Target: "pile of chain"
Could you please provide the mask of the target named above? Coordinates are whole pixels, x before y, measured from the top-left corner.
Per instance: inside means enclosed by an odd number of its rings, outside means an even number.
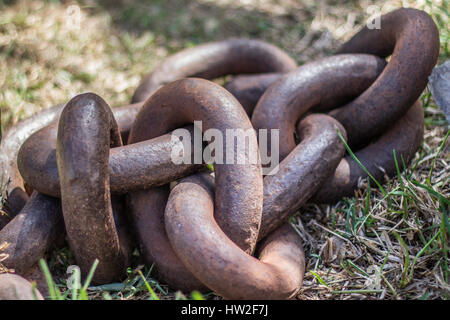
[[[165,60],[145,78],[134,94],[132,104],[111,109],[101,97],[92,93],[79,94],[64,105],[55,106],[17,124],[8,131],[1,146],[2,173],[9,178],[7,207],[9,219],[0,224],[0,243],[7,243],[5,266],[26,277],[41,257],[66,236],[82,274],[86,275],[95,259],[100,259],[93,281],[100,284],[123,280],[133,249],[137,247],[148,266],[154,264],[154,276],[172,289],[210,291],[229,299],[283,299],[295,297],[302,285],[305,266],[305,259],[300,236],[286,220],[307,203],[333,203],[345,196],[351,196],[367,174],[352,156],[346,155],[342,138],[346,138],[355,155],[375,179],[382,180],[397,173],[393,149],[402,169],[410,161],[422,142],[424,122],[422,106],[418,100],[437,61],[439,46],[438,30],[426,12],[402,8],[382,16],[380,29],[363,29],[337,51],[336,55],[300,66],[278,47],[256,40],[234,39],[206,44],[179,52]],[[214,164],[214,177],[207,171],[204,164],[174,164],[170,158],[174,145],[170,132],[182,126],[193,132],[192,122],[203,120],[203,129],[216,128],[225,134],[226,129],[279,129],[280,165],[276,174],[263,177],[261,162],[252,165]],[[13,275],[2,274],[0,278],[0,297],[8,284],[30,290]],[[208,80],[235,75],[224,87]],[[248,138],[256,143],[258,137],[254,134]]]

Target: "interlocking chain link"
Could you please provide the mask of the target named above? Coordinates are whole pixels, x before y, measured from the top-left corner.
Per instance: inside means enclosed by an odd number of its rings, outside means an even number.
[[[168,58],[145,77],[133,96],[134,104],[111,109],[101,97],[92,93],[80,94],[65,104],[56,106],[18,123],[7,132],[0,147],[1,172],[9,178],[7,208],[11,220],[0,231],[0,244],[6,243],[1,264],[23,275],[66,234],[82,274],[86,275],[95,259],[101,260],[93,281],[99,284],[124,279],[132,249],[138,247],[146,264],[154,264],[157,278],[177,290],[211,290],[228,299],[292,299],[301,288],[305,269],[305,257],[300,237],[286,219],[308,202],[333,203],[346,196],[351,196],[366,173],[354,159],[346,154],[342,138],[346,140],[361,163],[377,180],[397,174],[393,152],[408,164],[422,143],[424,126],[423,110],[419,98],[437,61],[439,42],[437,29],[431,18],[423,11],[401,8],[381,17],[381,29],[364,28],[338,50],[336,55],[297,67],[293,59],[279,48],[258,40],[233,39],[201,45],[180,52]],[[225,157],[231,152],[241,160],[257,159],[248,163],[214,163],[214,177],[206,168],[205,163],[173,163],[172,154],[177,146],[171,131],[184,128],[193,139],[183,142],[190,146],[187,156],[195,159],[195,121],[202,121],[203,134],[214,128],[224,137],[228,130],[248,130],[248,144],[241,150],[227,140],[224,144]],[[250,145],[259,145],[255,130],[279,129],[279,140],[268,140],[268,155],[280,148],[277,170],[263,176],[263,169],[270,167]],[[29,293],[28,284],[19,278],[1,275],[0,296],[9,288],[16,287],[24,297]],[[222,87],[210,80],[226,75],[236,76]],[[179,181],[172,189],[169,183]],[[389,63],[383,59],[391,55]]]

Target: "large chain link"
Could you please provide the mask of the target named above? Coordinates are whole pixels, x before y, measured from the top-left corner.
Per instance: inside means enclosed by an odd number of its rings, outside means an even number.
[[[426,13],[412,9],[399,9],[381,17],[382,29],[364,28],[338,50],[336,55],[297,67],[293,59],[279,48],[258,40],[234,39],[206,44],[182,51],[166,59],[145,78],[133,96],[134,104],[111,109],[102,98],[92,93],[78,95],[64,105],[55,106],[17,124],[5,134],[0,153],[1,170],[9,179],[7,209],[11,219],[0,231],[0,243],[8,243],[4,265],[23,275],[65,235],[83,274],[87,274],[96,257],[100,262],[93,280],[98,284],[124,279],[133,247],[138,247],[146,264],[154,264],[156,277],[174,289],[211,291],[230,299],[293,298],[301,288],[305,267],[305,258],[300,237],[286,219],[308,203],[334,203],[343,197],[352,195],[367,174],[353,158],[345,154],[343,139],[347,139],[357,158],[376,179],[394,176],[397,171],[393,154],[408,163],[422,143],[424,123],[422,105],[417,101],[438,58],[439,40],[436,25]],[[214,164],[214,177],[199,163],[175,164],[171,156],[176,146],[171,131],[183,127],[195,137],[194,121],[202,121],[203,130],[216,129],[225,136],[228,129],[250,130],[249,140],[241,155],[246,160],[255,155],[250,146],[257,143],[256,129],[279,129],[279,141],[268,140],[269,155],[278,141],[280,157],[277,173],[263,176],[262,169],[271,164],[261,162],[260,153],[256,152],[256,162],[248,164]],[[20,280],[2,275],[2,286],[10,285],[29,290]],[[237,75],[223,87],[210,81],[226,75]],[[224,150],[239,153],[235,146],[226,142]],[[193,151],[196,141],[187,141]],[[178,184],[171,188],[169,183],[177,180]],[[389,63],[383,59],[391,55]]]

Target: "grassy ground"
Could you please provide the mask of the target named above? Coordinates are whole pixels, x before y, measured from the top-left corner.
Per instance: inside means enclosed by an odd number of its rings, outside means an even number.
[[[384,13],[400,6],[410,6],[425,10],[430,13],[440,29],[441,43],[440,63],[449,58],[449,10],[447,1],[315,1],[311,0],[295,1],[168,0],[144,1],[119,0],[115,1],[0,1],[0,98],[1,124],[3,129],[39,110],[67,100],[79,93],[88,91],[97,92],[112,106],[128,103],[141,78],[165,57],[178,50],[204,42],[236,36],[262,39],[284,48],[299,64],[332,54],[339,44],[351,37],[370,16],[366,10],[370,5],[384,3],[380,9]],[[449,244],[449,156],[448,127],[427,89],[422,96],[426,120],[426,129],[422,147],[407,170],[384,186],[384,191],[377,189],[373,181],[353,198],[344,199],[334,206],[309,206],[290,219],[303,237],[307,258],[307,271],[299,299],[450,299]],[[123,283],[88,289],[88,298],[135,299],[159,298],[164,299],[197,298],[189,293],[174,292],[151,277],[151,269],[141,266],[137,255],[136,262],[129,270],[129,279]],[[68,247],[50,254],[46,259],[56,284],[62,292],[73,293],[65,287],[66,268],[75,262]],[[81,17],[79,27],[75,22],[76,8],[80,8]],[[218,298],[211,293],[205,298]]]

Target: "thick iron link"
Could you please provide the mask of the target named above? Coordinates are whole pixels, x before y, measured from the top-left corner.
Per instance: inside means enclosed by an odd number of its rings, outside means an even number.
[[[259,260],[247,254],[226,236],[214,219],[215,203],[219,200],[214,195],[212,182],[206,175],[195,175],[181,181],[172,189],[165,211],[165,218],[166,232],[177,255],[191,272],[211,289],[228,299],[286,299],[294,297],[302,285],[305,266],[305,259],[300,237],[289,224],[285,224],[269,235],[260,245],[257,255]]]
[[[250,130],[248,137],[250,146],[257,146],[256,135],[249,119],[242,107],[228,91],[210,81],[196,78],[188,78],[170,83],[156,92],[145,102],[143,107],[137,116],[130,133],[129,144],[151,139],[198,120],[203,121],[203,131],[212,128],[219,130],[225,138],[227,134],[226,129],[233,129]],[[250,164],[250,147],[246,147],[242,155],[246,164],[216,164],[214,168],[216,177],[216,199],[216,214],[223,223],[221,227],[226,233],[231,235],[234,242],[245,251],[250,253],[254,250],[260,226],[262,207],[262,174],[259,154],[254,157],[258,162]],[[235,155],[238,151],[234,142],[230,147],[224,142],[224,159],[228,150],[232,150]]]
[[[436,25],[426,13],[413,9],[399,9],[381,17],[381,29],[363,29],[339,49],[337,55],[297,67],[293,59],[275,46],[256,40],[232,39],[203,45],[182,51],[166,59],[143,80],[133,96],[135,104],[112,109],[97,95],[89,93],[76,96],[65,105],[55,106],[19,123],[7,131],[0,146],[0,168],[8,180],[6,209],[10,218],[0,220],[0,243],[10,244],[2,253],[9,255],[1,263],[23,275],[36,266],[36,262],[66,235],[82,273],[86,276],[95,258],[100,260],[93,281],[100,284],[123,279],[133,248],[138,245],[146,264],[154,264],[157,278],[175,289],[204,291],[211,290],[228,299],[286,299],[294,297],[301,288],[305,267],[305,258],[299,234],[285,221],[307,202],[332,203],[353,194],[367,174],[351,156],[346,155],[342,139],[346,139],[360,162],[378,181],[397,173],[394,151],[398,163],[410,162],[422,141],[424,126],[423,109],[418,99],[437,60],[439,41]],[[245,164],[214,163],[214,175],[201,171],[205,167],[193,152],[194,163],[174,164],[172,154],[176,141],[170,131],[185,127],[193,138],[197,129],[191,124],[202,120],[202,130],[216,129],[226,138],[228,130],[245,130],[249,143],[241,155]],[[280,162],[273,174],[263,176],[256,135],[253,129],[279,129]],[[18,300],[30,298],[29,283],[17,276],[0,274],[0,298],[10,296],[11,288],[16,288]],[[215,79],[227,75],[238,75],[223,87],[204,79]],[[242,152],[233,142],[223,140],[224,160],[228,151]],[[171,191],[168,183],[181,178]],[[191,150],[199,147],[192,139]],[[389,63],[382,60],[392,54]]]
[[[337,121],[327,115],[312,115],[305,118],[299,125],[300,130],[301,142],[280,165],[277,173],[264,177],[264,200],[261,226],[259,234],[259,240],[263,238],[283,224],[291,214],[304,204],[317,190],[320,185],[335,169],[344,154],[344,147],[337,134],[338,127],[345,136],[345,131]],[[172,287],[186,291],[198,290],[205,291],[206,287],[189,271],[179,259],[169,243],[169,239],[164,227],[164,212],[169,194],[169,188],[167,186],[134,192],[131,194],[130,208],[135,221],[134,225],[140,237],[140,245],[147,265],[155,264],[155,269],[160,279]],[[215,215],[215,219],[220,226],[224,223],[221,216]],[[186,245],[185,251],[191,250],[191,245]],[[198,210],[197,206],[191,206],[192,210]]]
[[[428,83],[428,77],[436,64],[439,53],[439,35],[436,25],[426,12],[410,8],[401,8],[382,16],[380,20],[381,28],[377,29],[370,29],[366,26],[338,50],[337,54],[350,53],[360,53],[373,54],[384,58],[391,55],[389,62],[378,79],[360,96],[343,107],[330,113],[347,129],[349,144],[356,148],[369,139],[379,136],[405,114],[410,107],[417,101]]]
[[[130,249],[126,247],[128,241],[119,241],[120,238],[126,238],[125,233],[121,236],[114,220],[110,194],[108,162],[110,147],[122,146],[122,142],[118,127],[111,110],[104,100],[95,94],[87,93],[75,97],[68,102],[61,114],[58,127],[56,154],[61,187],[61,200],[65,226],[69,242],[82,273],[87,275],[96,258],[100,260],[93,278],[94,283],[108,283],[124,277]]]
[[[184,50],[166,59],[161,63],[148,75],[144,78],[134,94],[132,100],[134,102],[145,101],[154,92],[162,86],[176,80],[189,77],[197,77],[211,80],[212,79],[231,74],[259,73],[274,72],[288,72],[294,70],[297,65],[293,59],[289,57],[286,53],[275,46],[259,40],[239,39],[231,39],[223,41],[208,43]]]

